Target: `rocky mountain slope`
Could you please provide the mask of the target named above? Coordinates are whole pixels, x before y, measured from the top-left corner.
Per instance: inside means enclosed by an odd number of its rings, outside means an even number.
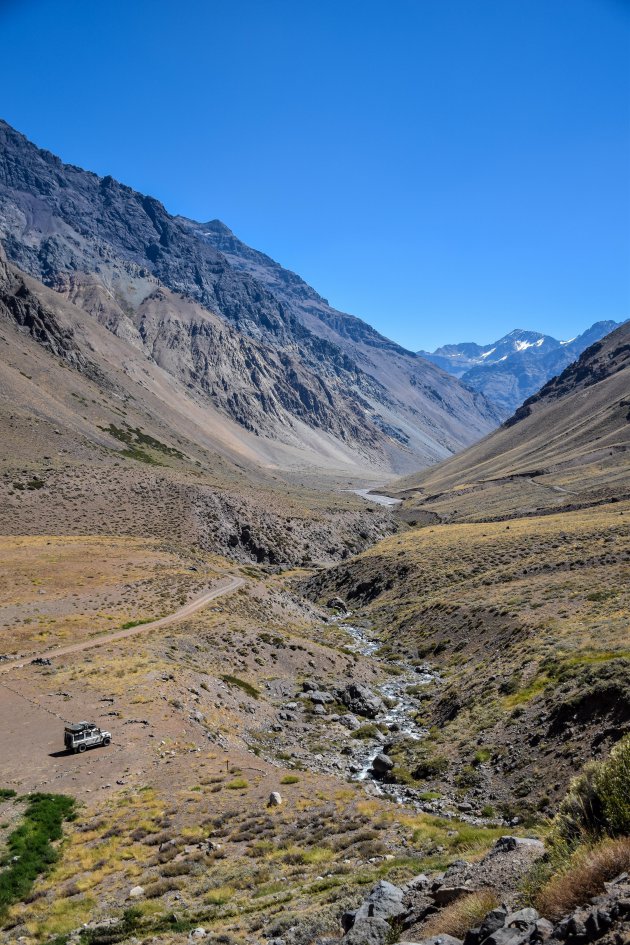
[[[159,201],[136,192],[110,177],[100,178],[39,149],[5,123],[0,123],[0,237],[10,262],[57,291],[191,389],[206,403],[261,438],[298,449],[291,462],[285,450],[283,462],[298,468],[321,452],[322,437],[328,442],[320,465],[402,472],[440,460],[489,431],[499,421],[497,412],[485,399],[416,355],[381,337],[361,321],[334,311],[297,277],[234,240],[217,224],[203,225],[169,215]]]
[[[475,390],[482,392],[499,407],[504,417],[509,416],[526,399],[537,391],[551,378],[559,373],[591,345],[615,329],[620,323],[609,320],[597,322],[582,334],[568,341],[560,341],[548,335],[517,329],[495,342],[485,346],[469,343],[442,346],[433,352],[418,352],[423,356],[458,378]]]
[[[3,447],[0,457],[0,534],[136,535],[223,552],[237,559],[276,564],[335,559],[392,529],[391,517],[346,492],[326,492],[314,477],[295,486],[267,468],[291,461],[295,447],[262,439],[209,403],[190,385],[168,373],[168,338],[161,337],[166,367],[92,318],[63,295],[42,285],[0,258],[0,435]],[[215,348],[215,358],[232,356],[242,372],[245,359],[261,352],[253,339],[248,350],[240,341],[229,348],[229,328],[197,306],[160,288],[139,307],[147,338],[154,314],[168,307],[168,319],[203,319],[208,334],[225,340]],[[320,456],[342,465],[345,458],[340,445],[321,433],[319,444]],[[238,397],[238,385],[220,395]],[[274,369],[262,355],[261,371]],[[310,456],[302,449],[302,463]]]

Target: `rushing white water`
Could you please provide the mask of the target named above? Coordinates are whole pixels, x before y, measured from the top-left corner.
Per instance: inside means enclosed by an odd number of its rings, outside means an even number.
[[[416,668],[401,662],[393,662],[388,660],[386,665],[396,666],[401,672],[379,688],[379,693],[385,704],[390,703],[392,707],[388,707],[372,721],[376,724],[384,724],[394,733],[410,738],[419,740],[426,735],[426,730],[415,722],[414,717],[419,709],[419,703],[407,690],[412,686],[429,684],[435,677],[429,672],[418,672]],[[395,784],[384,784],[378,781],[372,781],[372,765],[375,758],[382,750],[381,744],[374,745],[373,741],[366,746],[366,751],[361,761],[361,770],[354,775],[356,780],[364,781],[371,780],[377,793],[385,793],[401,801],[401,793],[407,789]],[[344,622],[338,625],[353,639],[349,648],[365,656],[379,659],[378,654],[381,644],[371,638],[364,629]]]

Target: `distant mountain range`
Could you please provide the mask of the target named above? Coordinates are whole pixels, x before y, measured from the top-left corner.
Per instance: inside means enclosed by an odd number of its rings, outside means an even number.
[[[528,398],[580,356],[588,347],[618,327],[621,323],[608,320],[597,322],[577,337],[563,341],[538,332],[516,329],[493,343],[483,346],[473,342],[447,345],[438,348],[433,352],[419,351],[420,355],[459,379],[475,390],[482,393],[498,406],[503,416],[507,418]]]

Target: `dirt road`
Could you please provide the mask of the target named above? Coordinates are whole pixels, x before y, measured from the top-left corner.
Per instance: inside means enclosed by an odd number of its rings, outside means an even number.
[[[37,658],[52,659],[89,649],[169,625],[190,616],[217,598],[233,591],[245,584],[244,579],[232,576],[223,579],[213,587],[171,614],[157,620],[103,635],[71,645],[33,654],[26,661],[22,659],[0,664],[0,674],[23,666],[32,659]]]

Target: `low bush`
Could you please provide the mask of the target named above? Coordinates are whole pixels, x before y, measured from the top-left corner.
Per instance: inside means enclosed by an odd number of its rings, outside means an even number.
[[[615,745],[606,761],[589,763],[581,775],[573,781],[568,793],[560,806],[554,825],[554,833],[560,839],[570,842],[586,837],[613,837],[630,835],[630,734]]]

